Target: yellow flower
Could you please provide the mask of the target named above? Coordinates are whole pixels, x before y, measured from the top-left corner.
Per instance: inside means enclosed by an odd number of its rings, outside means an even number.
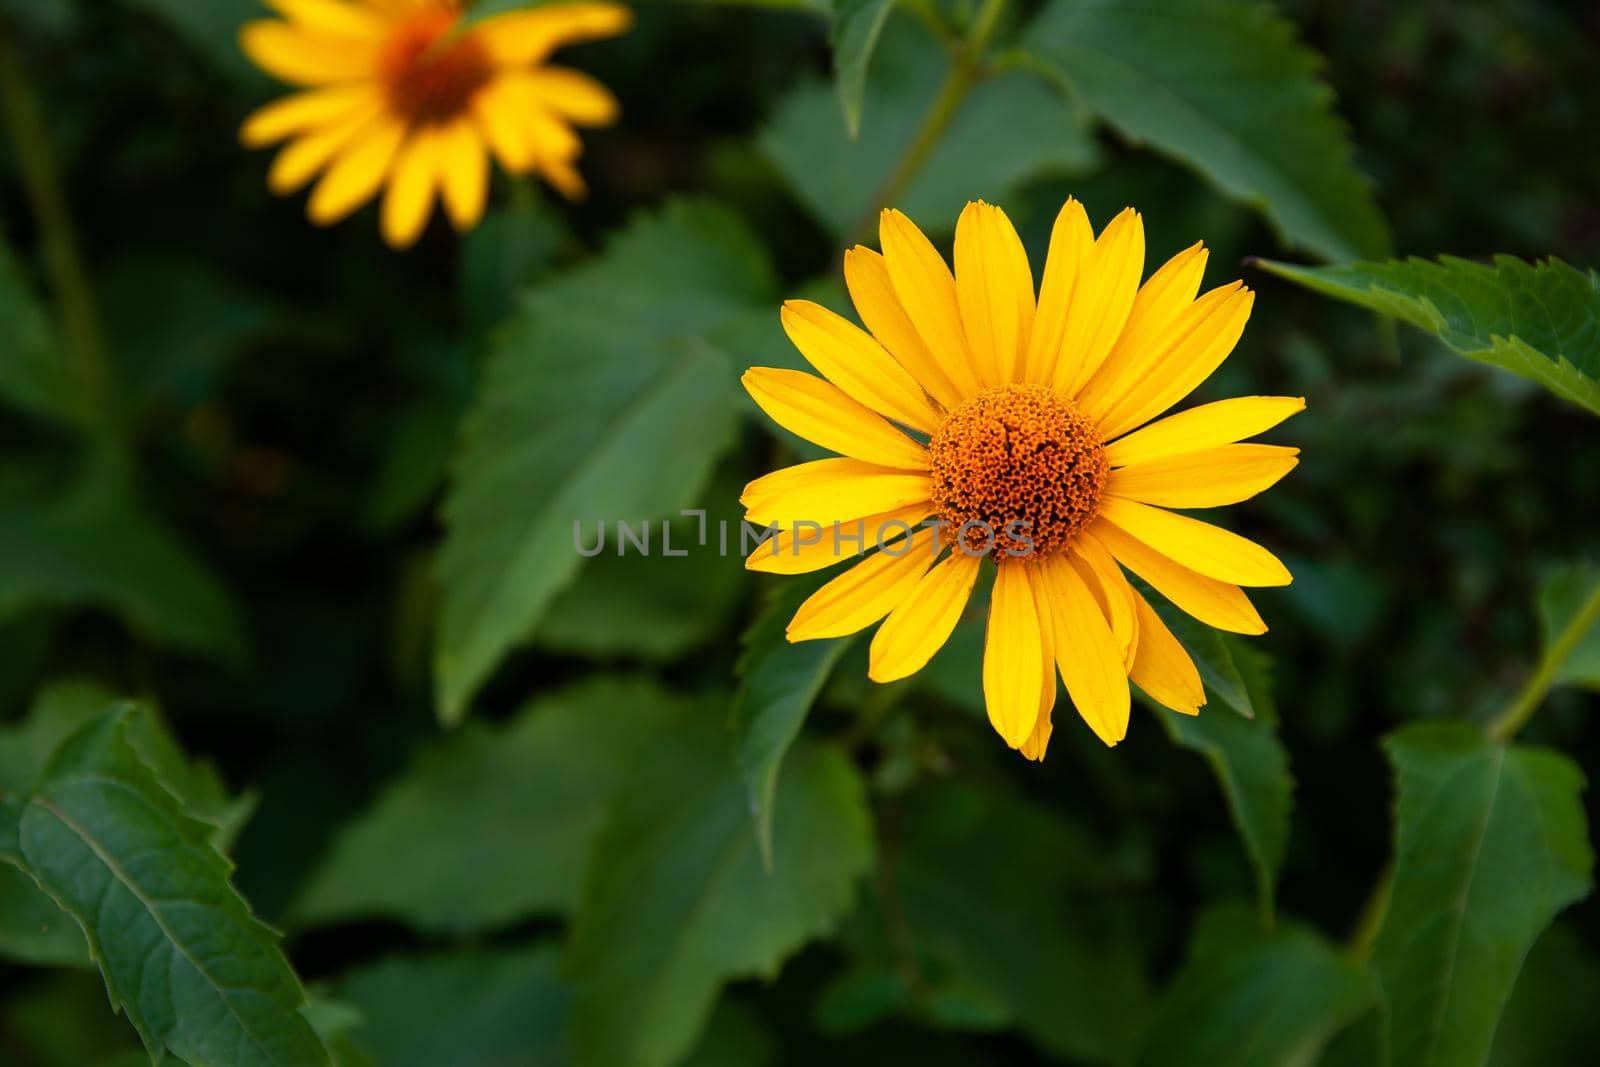
[[[414,244],[426,225],[437,193],[457,230],[467,231],[481,219],[487,198],[490,150],[510,174],[537,172],[570,199],[585,192],[575,165],[583,147],[572,127],[609,125],[618,116],[618,103],[609,91],[586,74],[545,62],[562,45],[620,34],[632,23],[629,9],[613,3],[564,3],[496,16],[463,27],[461,0],[265,0],[283,18],[250,23],[241,32],[241,46],[257,67],[305,90],[262,108],[247,120],[240,135],[249,148],[287,142],[270,169],[269,187],[280,196],[296,192],[322,173],[307,208],[313,223],[331,226],[388,188],[382,206],[382,230],[391,246]]]
[[[742,378],[748,392],[776,423],[841,456],[782,469],[750,483],[741,499],[750,522],[781,529],[746,562],[754,570],[793,574],[820,570],[865,547],[879,549],[820,589],[802,605],[787,628],[789,641],[840,637],[884,620],[871,643],[869,675],[878,683],[902,679],[921,669],[947,640],[969,600],[985,554],[996,563],[982,666],[988,718],[1003,739],[1030,759],[1042,759],[1051,733],[1057,669],[1081,717],[1108,746],[1125,738],[1130,710],[1129,678],[1163,706],[1196,715],[1206,696],[1193,661],[1123,572],[1129,570],[1190,615],[1220,630],[1256,635],[1267,629],[1240,587],[1286,586],[1292,577],[1280,561],[1254,542],[1170,509],[1209,508],[1240,502],[1272,486],[1297,464],[1298,449],[1242,442],[1304,409],[1302,398],[1246,397],[1205,404],[1152,423],[1206,380],[1235,347],[1250,313],[1254,295],[1238,281],[1196,297],[1208,255],[1200,243],[1177,255],[1141,285],[1145,239],[1140,214],[1127,208],[1096,237],[1082,205],[1070,198],[1056,221],[1038,296],[1025,249],[1003,211],[982,202],[968,204],[956,229],[954,275],[925,235],[902,213],[886,210],[880,222],[881,254],[859,246],[845,255],[845,281],[866,331],[812,302],[790,301],[781,312],[788,337],[823,378],[791,370],[752,368]]]

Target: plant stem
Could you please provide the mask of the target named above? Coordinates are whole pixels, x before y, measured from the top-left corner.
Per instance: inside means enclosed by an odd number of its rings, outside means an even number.
[[[94,296],[35,91],[26,76],[8,21],[0,18],[0,103],[15,147],[22,181],[38,227],[41,252],[51,279],[72,380],[77,384],[78,414],[104,451],[100,457],[120,466],[123,450],[110,361],[100,324]]]
[[[1540,707],[1553,684],[1557,670],[1587,633],[1600,619],[1600,581],[1597,582],[1584,603],[1544,654],[1537,668],[1514,699],[1502,713],[1489,723],[1486,729],[1490,737],[1502,743],[1510,741]]]
[[[1369,956],[1386,913],[1393,874],[1392,864],[1385,867],[1377,879],[1361,912],[1349,941],[1350,952],[1358,961],[1365,961]]]
[[[917,133],[876,198],[873,207],[854,229],[855,238],[848,243],[857,243],[860,237],[871,233],[877,212],[899,200],[941,140],[971,91],[985,76],[984,54],[997,29],[1007,0],[985,0],[965,39],[953,53],[951,70],[938,96],[932,104]]]

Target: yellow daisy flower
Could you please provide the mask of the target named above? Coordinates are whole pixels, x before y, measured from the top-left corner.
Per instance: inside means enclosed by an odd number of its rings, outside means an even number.
[[[1125,567],[1194,618],[1225,631],[1255,635],[1267,629],[1240,587],[1286,586],[1292,577],[1280,561],[1253,541],[1168,509],[1210,508],[1242,502],[1276,483],[1297,464],[1298,448],[1241,443],[1304,409],[1303,398],[1243,397],[1202,405],[1153,422],[1207,379],[1231,352],[1249,318],[1254,294],[1237,281],[1196,297],[1208,255],[1200,243],[1177,255],[1140,285],[1145,255],[1142,218],[1127,208],[1096,237],[1081,203],[1069,199],[1057,218],[1037,298],[1027,253],[1003,211],[982,202],[968,204],[956,228],[954,273],[910,218],[887,210],[880,221],[881,254],[858,246],[844,258],[847,287],[866,330],[809,301],[789,301],[781,313],[787,335],[822,378],[791,370],[753,367],[742,379],[748,392],[776,423],[839,455],[775,471],[749,484],[742,498],[748,521],[781,531],[746,561],[753,570],[792,574],[821,570],[864,548],[876,550],[807,599],[788,626],[789,641],[841,637],[882,621],[870,647],[870,678],[887,683],[918,672],[945,643],[963,613],[986,555],[997,564],[982,665],[988,718],[1008,745],[1041,760],[1051,734],[1057,670],[1081,717],[1108,746],[1125,738],[1130,712],[1129,679],[1168,709],[1196,715],[1206,696],[1191,658],[1123,572]]]
[[[496,16],[464,27],[462,0],[265,0],[282,18],[253,22],[241,30],[241,47],[259,68],[305,90],[260,109],[245,122],[240,136],[248,148],[287,142],[270,169],[269,186],[277,195],[293,194],[321,174],[307,209],[313,223],[331,226],[385,190],[381,225],[387,242],[398,248],[411,246],[425,229],[437,193],[457,231],[470,230],[482,217],[487,199],[490,151],[512,175],[537,172],[568,198],[581,197],[585,188],[575,166],[583,148],[573,126],[601,127],[616,120],[619,105],[607,88],[580,71],[546,64],[551,53],[562,45],[616,35],[632,24],[629,8],[613,3],[562,3]]]

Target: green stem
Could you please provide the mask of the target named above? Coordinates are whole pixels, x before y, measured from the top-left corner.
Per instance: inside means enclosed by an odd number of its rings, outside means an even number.
[[[1360,962],[1368,959],[1386,913],[1393,874],[1392,865],[1385,868],[1374,885],[1362,910],[1349,942],[1350,953]]]
[[[1587,599],[1543,656],[1537,668],[1511,703],[1486,728],[1490,737],[1502,743],[1510,741],[1536,712],[1554,683],[1556,672],[1588,632],[1600,619],[1600,582],[1597,582]]]
[[[0,104],[15,147],[22,181],[38,227],[41,252],[52,282],[72,380],[76,383],[80,415],[103,451],[102,457],[120,466],[123,450],[110,359],[101,329],[95,299],[36,94],[25,73],[7,21],[0,18]]]
[[[857,243],[861,237],[872,233],[879,209],[893,205],[904,193],[941,140],[971,91],[985,76],[984,54],[998,27],[1007,0],[985,0],[965,39],[954,52],[951,71],[914,138],[876,198],[873,207],[854,229],[855,237],[849,244]]]

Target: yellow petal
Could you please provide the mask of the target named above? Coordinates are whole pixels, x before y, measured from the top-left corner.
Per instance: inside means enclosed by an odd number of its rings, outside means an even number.
[[[359,113],[374,114],[380,109],[377,94],[369,85],[346,85],[300,92],[271,103],[254,112],[241,127],[240,135],[242,143],[248,148],[263,148],[319,127],[341,124]]]
[[[473,229],[482,218],[486,205],[489,179],[487,150],[472,121],[467,118],[460,118],[440,128],[438,135],[439,166],[442,198],[451,221],[458,233]]]
[[[763,543],[753,547],[745,561],[747,570],[778,574],[803,574],[825,569],[847,559],[854,559],[903,535],[933,514],[934,508],[931,501],[893,510],[862,516],[839,517],[831,522],[806,525],[796,529],[792,524],[779,530]],[[745,542],[741,541],[739,551],[744,552]]]
[[[1094,248],[1094,233],[1082,204],[1070,197],[1058,215],[1053,228],[1045,270],[1040,286],[1037,312],[1029,339],[1023,381],[1033,384],[1051,384],[1065,343],[1067,326],[1073,296],[1086,261]]]
[[[1087,533],[1078,534],[1080,539],[1091,536],[1109,550],[1116,560],[1143,579],[1179,608],[1202,622],[1219,629],[1242,634],[1266,633],[1267,627],[1239,587],[1207,577],[1177,563],[1106,522],[1096,521]]]
[[[472,111],[485,140],[507,172],[516,175],[526,174],[533,169],[537,159],[533,136],[523,119],[523,111],[516,98],[514,88],[508,92],[503,78],[479,90],[472,100]]]
[[[1061,394],[1074,397],[1102,363],[1123,331],[1137,294],[1144,261],[1144,235],[1141,216],[1130,207],[1119,214],[1105,227],[1084,264],[1074,290],[1062,345],[1052,376],[1053,385]]]
[[[991,598],[983,665],[983,680],[986,707],[991,724],[1011,748],[1020,748],[1031,736],[1038,717],[1042,674],[1045,668],[1037,614],[1026,565],[1018,560],[999,564]]]
[[[314,35],[280,21],[264,20],[247,24],[240,32],[239,43],[248,58],[263,71],[291,84],[314,86],[369,79],[376,74],[376,42]]]
[[[981,558],[956,550],[922,577],[908,596],[887,618],[874,637],[869,654],[869,677],[876,682],[885,683],[907,677],[921,669],[946,642],[963,612],[978,574]]]
[[[390,22],[372,10],[337,0],[265,0],[267,5],[304,30],[317,35],[363,39],[374,39],[383,34],[390,28]]]
[[[1243,537],[1199,520],[1121,498],[1108,496],[1101,499],[1098,517],[1183,566],[1223,582],[1252,587],[1284,586],[1292,583],[1292,576],[1280,561],[1264,548]]]
[[[1139,290],[1125,328],[1105,360],[1077,396],[1078,403],[1085,411],[1098,418],[1132,386],[1143,380],[1161,353],[1159,343],[1166,328],[1188,309],[1198,291],[1208,259],[1208,252],[1200,242],[1171,258]]]
[[[1081,717],[1106,745],[1115,745],[1125,738],[1130,712],[1130,695],[1122,653],[1098,604],[1076,570],[1060,555],[1041,562],[1053,615],[1056,660],[1064,683]]]
[[[845,253],[844,272],[847,286],[858,315],[869,331],[941,406],[948,410],[958,407],[965,398],[915,328],[895,294],[885,261],[880,254],[858,245]]]
[[[791,341],[813,367],[855,400],[886,417],[930,434],[943,419],[919,384],[876,340],[847,320],[811,301],[786,301],[781,312],[782,324]]]
[[[386,241],[397,250],[409,247],[420,237],[430,217],[439,171],[438,135],[431,128],[423,127],[414,131],[394,162],[393,174],[382,207],[382,228]]]
[[[617,120],[621,109],[616,98],[602,83],[582,72],[558,66],[545,66],[529,72],[528,76],[549,110],[575,124],[594,127],[610,125]]]
[[[829,450],[873,464],[926,472],[930,463],[925,448],[829,382],[801,371],[767,368],[752,368],[740,379],[751,397],[776,423],[803,438]]]
[[[277,195],[287,195],[303,187],[378,117],[381,107],[375,95],[358,110],[351,113],[341,122],[309,133],[287,144],[276,156],[268,173],[268,188]]]
[[[1035,311],[1032,273],[1023,244],[1003,210],[981,201],[969,202],[959,219],[955,239],[955,273],[958,301],[964,330],[984,384],[992,386],[1017,381],[1023,369],[1023,358]]]
[[[1213,508],[1239,503],[1265,491],[1289,473],[1298,463],[1298,448],[1257,444],[1229,444],[1113,470],[1105,489],[1106,494],[1158,506],[1176,508]]]
[[[538,162],[538,169],[547,182],[568,200],[574,202],[583,200],[587,195],[587,188],[586,184],[574,165],[568,160],[544,158]]]
[[[560,118],[550,107],[550,103],[540,92],[537,81],[532,72],[503,73],[481,91],[479,96],[488,95],[490,106],[503,112],[522,129],[522,134],[535,158],[546,161],[554,160],[569,161],[578,157],[582,149],[582,141],[568,123]]]
[[[374,121],[370,129],[357,137],[329,167],[310,198],[308,212],[312,221],[319,225],[330,225],[346,217],[373,198],[381,189],[406,133],[405,127],[397,120],[384,117]]]
[[[615,36],[627,30],[633,22],[630,10],[620,4],[584,2],[580,3],[558,3],[528,11],[514,12],[485,19],[476,28],[495,63],[504,66],[527,66],[537,63],[558,48],[569,44]]]
[[[932,484],[930,475],[881,467],[846,458],[813,461],[782,469],[750,482],[740,499],[749,521],[763,524],[776,522],[786,526],[798,522],[829,524],[839,519],[902,508],[930,500]]]
[[[1213,291],[1195,301],[1169,325],[1152,347],[1156,353],[1149,370],[1140,380],[1131,384],[1125,394],[1098,420],[1105,440],[1115,438],[1165,412],[1205,381],[1230,354],[1243,332],[1253,307],[1254,293],[1237,282]]]
[[[883,618],[905,601],[935,561],[934,530],[923,528],[909,537],[900,538],[827,583],[802,604],[787,627],[787,639],[792,642],[840,637],[855,633]]]
[[[1228,399],[1203,405],[1169,416],[1121,438],[1106,447],[1106,458],[1112,467],[1129,466],[1242,441],[1272,428],[1305,408],[1304,398],[1251,396]]]
[[[1040,702],[1032,731],[1019,750],[1024,757],[1037,762],[1044,759],[1053,730],[1052,715],[1057,695],[1057,678],[1053,624],[1054,614],[1050,606],[1046,579],[1037,561],[1029,561],[1026,566],[1038,622],[1041,644],[1042,662]]]
[[[909,218],[897,211],[887,209],[880,218],[880,243],[896,298],[925,344],[965,399],[981,391],[981,380],[963,330],[954,276],[937,250]]]
[[[1138,617],[1139,629],[1138,648],[1130,673],[1131,680],[1153,700],[1172,710],[1183,714],[1196,715],[1206,701],[1202,680],[1190,656],[1147,601],[1135,591],[1133,595]]]
[[[1077,538],[1069,561],[1075,566],[1101,608],[1122,651],[1125,667],[1131,667],[1138,643],[1138,619],[1134,602],[1135,592],[1108,551],[1093,538]]]

